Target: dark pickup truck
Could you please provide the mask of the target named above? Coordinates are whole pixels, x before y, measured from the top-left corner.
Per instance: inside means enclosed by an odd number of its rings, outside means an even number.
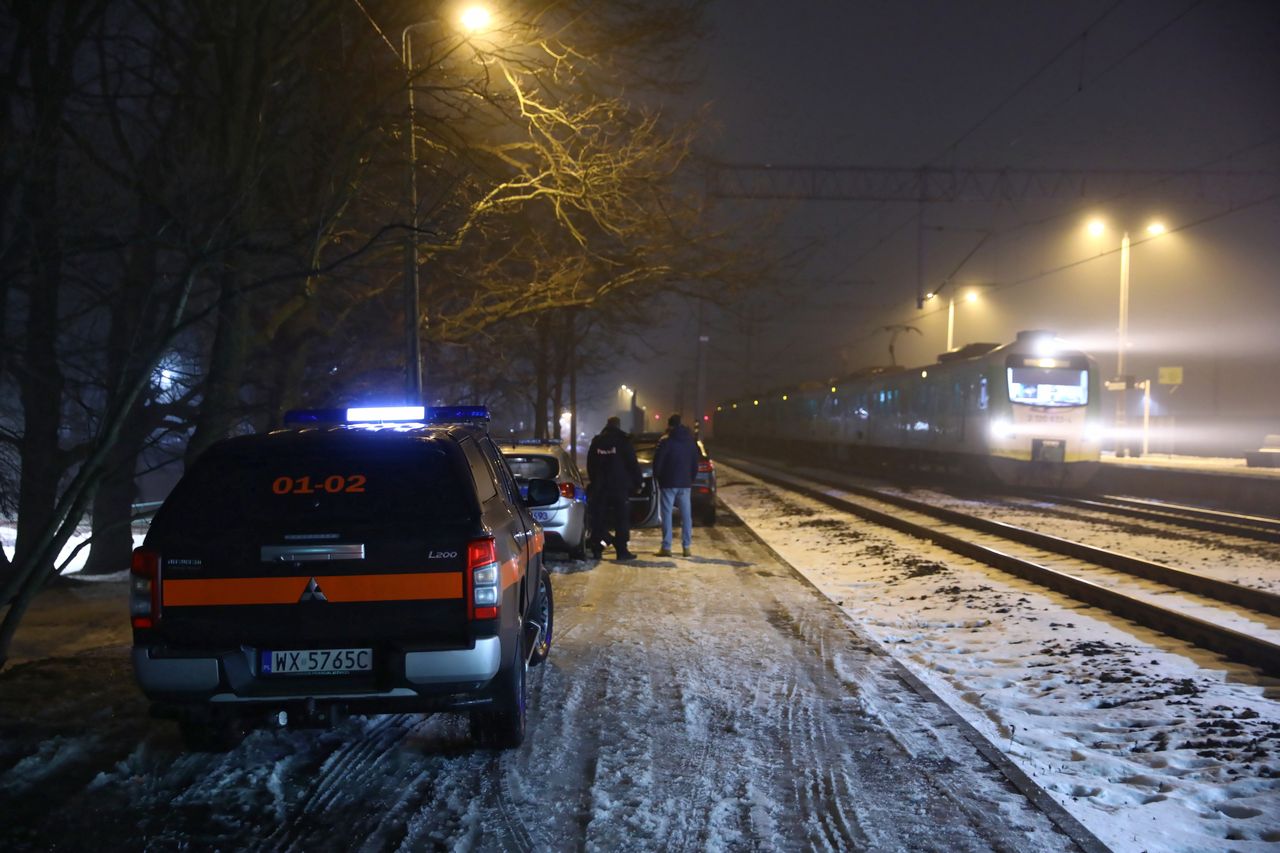
[[[549,576],[542,563],[543,534],[529,510],[560,498],[554,481],[532,480],[525,499],[482,425],[448,422],[452,409],[429,416],[419,408],[417,422],[294,417],[302,426],[228,440],[213,447],[192,466],[163,505],[133,559],[131,608],[134,670],[156,716],[177,719],[189,748],[226,749],[250,726],[270,720],[282,724],[327,724],[349,713],[458,711],[468,713],[475,742],[501,748],[517,746],[524,737],[527,701],[526,669],[545,660],[552,640],[553,602]]]

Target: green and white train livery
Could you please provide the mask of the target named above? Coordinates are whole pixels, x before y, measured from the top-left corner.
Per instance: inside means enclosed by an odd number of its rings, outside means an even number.
[[[940,356],[936,364],[914,368],[872,368],[825,383],[806,383],[718,406],[714,426],[716,440],[724,445],[819,462],[846,462],[864,467],[952,470],[1016,485],[1075,487],[1085,484],[1097,470],[1101,437],[1100,380],[1096,361],[1045,331],[1021,332],[1012,344],[972,344]]]

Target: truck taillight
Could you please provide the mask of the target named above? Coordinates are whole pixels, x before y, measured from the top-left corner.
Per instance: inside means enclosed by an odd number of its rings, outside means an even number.
[[[699,473],[709,473],[714,470],[714,464],[710,459],[699,461],[698,468]]]
[[[160,556],[158,552],[138,547],[133,552],[130,570],[130,612],[132,627],[137,628],[152,628],[159,613],[160,577]]]
[[[563,482],[558,484],[559,491],[562,497],[572,500],[575,496],[575,485],[571,482]]]
[[[467,550],[467,573],[471,589],[469,605],[469,614],[472,619],[497,619],[499,607],[499,597],[500,567],[497,559],[495,542],[490,537],[469,542]]]

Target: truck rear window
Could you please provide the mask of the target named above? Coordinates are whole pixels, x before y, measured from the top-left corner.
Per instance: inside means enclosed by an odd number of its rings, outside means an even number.
[[[156,524],[170,530],[176,527],[192,533],[232,528],[308,529],[320,525],[340,527],[378,522],[394,527],[466,522],[475,511],[471,483],[461,477],[444,448],[423,445],[395,448],[395,452],[344,452],[224,455],[204,458],[181,479],[157,517]]]

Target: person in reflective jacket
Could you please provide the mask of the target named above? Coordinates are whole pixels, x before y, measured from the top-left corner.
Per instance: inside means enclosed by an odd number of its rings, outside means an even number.
[[[691,556],[692,521],[691,500],[691,488],[697,476],[700,453],[695,439],[689,428],[683,425],[679,414],[672,414],[668,420],[668,429],[658,443],[653,460],[653,475],[660,492],[662,527],[662,541],[658,556],[671,556],[673,530],[672,514],[678,503],[682,519],[682,552],[685,557]]]
[[[642,483],[642,475],[629,436],[621,429],[619,417],[610,417],[604,429],[592,440],[588,452],[588,516],[591,529],[590,544],[593,556],[598,560],[602,555],[604,545],[612,540],[618,561],[634,560],[636,555],[628,550],[630,527],[628,498]]]

